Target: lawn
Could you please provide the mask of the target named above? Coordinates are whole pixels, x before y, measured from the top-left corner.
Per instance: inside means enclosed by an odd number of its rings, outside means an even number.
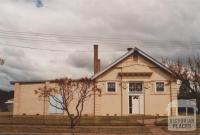
[[[14,116],[14,117],[11,115],[0,115],[0,124],[6,124],[11,125],[9,124],[20,125],[18,124],[27,125],[62,125],[69,126],[70,124],[70,119],[65,116],[46,116],[36,115],[32,116],[28,115],[23,116]],[[152,118],[152,116],[144,116],[146,117],[140,116],[122,116],[124,117],[118,116],[101,116],[93,117],[89,116],[85,116],[83,117],[82,117],[80,122],[79,125],[82,126],[139,126],[143,125],[142,122],[143,118],[144,119]],[[139,121],[141,122],[138,122]]]
[[[121,127],[120,125],[120,128],[115,126],[93,126],[91,127],[85,126],[81,127],[76,127],[74,130],[75,133],[97,133],[114,134],[127,134],[144,133],[151,133],[149,129],[143,126],[127,126]],[[50,126],[45,125],[41,126],[35,125],[14,125],[16,126],[10,125],[0,125],[0,132],[13,132],[17,133],[21,132],[42,133],[72,133],[72,131],[69,127],[63,126]]]
[[[16,116],[13,117],[12,115],[8,113],[9,114],[3,113],[5,114],[0,115],[0,132],[22,132],[43,133],[71,133],[72,131],[69,127],[70,123],[68,118],[66,117],[68,116],[46,116],[36,115],[32,116],[28,115]],[[143,133],[150,133],[149,129],[145,127],[140,123],[137,120],[142,121],[143,116],[122,116],[124,117],[116,116],[97,116],[99,117],[84,116],[79,124],[80,125],[76,127],[74,131],[76,133],[102,133],[111,134],[109,133],[116,134],[122,134]],[[145,116],[146,119],[152,118],[152,116]]]

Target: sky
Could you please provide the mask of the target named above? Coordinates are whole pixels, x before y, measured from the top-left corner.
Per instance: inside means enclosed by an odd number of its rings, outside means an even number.
[[[128,47],[138,47],[150,55],[157,59],[166,58],[174,60],[178,57],[183,58],[199,55],[200,51],[200,42],[199,38],[200,32],[200,1],[196,0],[106,0],[17,0],[1,0],[0,7],[0,57],[5,58],[5,64],[0,67],[0,89],[10,90],[14,88],[10,85],[10,81],[27,81],[51,79],[66,77],[76,78],[93,75],[93,45],[98,43],[101,62],[101,69],[125,53]]]

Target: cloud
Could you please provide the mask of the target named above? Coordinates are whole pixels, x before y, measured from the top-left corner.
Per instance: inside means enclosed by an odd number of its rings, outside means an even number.
[[[73,53],[72,55],[71,53],[66,61],[66,64],[71,64],[73,66],[77,68],[83,68],[87,70],[92,71],[93,69],[93,55],[86,54],[86,53],[81,55],[81,56],[76,53]]]
[[[199,49],[199,38],[200,32],[199,28],[200,22],[200,2],[192,0],[167,0],[163,1],[157,0],[111,0],[107,1],[103,0],[75,0],[71,1],[63,0],[43,0],[43,6],[39,8],[36,5],[36,0],[2,0],[0,6],[0,53],[6,60],[6,64],[0,67],[0,87],[10,89],[9,81],[14,80],[28,80],[51,79],[67,76],[77,78],[81,76],[92,75],[93,71],[93,62],[92,45],[96,43],[100,44],[100,55],[102,68],[109,64],[117,58],[125,53],[127,47],[138,47],[154,57],[158,59],[165,57],[172,59],[179,57],[183,58],[200,54]],[[23,48],[7,46],[9,44],[19,46],[56,50],[64,50],[56,52],[51,51],[27,49]],[[16,33],[10,34],[1,31],[13,31]],[[27,34],[18,34],[19,31],[29,32]],[[32,33],[47,33],[42,35],[40,34],[29,34]]]

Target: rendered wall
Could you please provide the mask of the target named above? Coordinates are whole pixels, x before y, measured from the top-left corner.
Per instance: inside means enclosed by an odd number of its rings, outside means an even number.
[[[51,106],[46,98],[45,102],[44,103],[44,98],[39,98],[38,95],[35,94],[35,90],[39,89],[37,88],[41,88],[46,85],[46,86],[51,87],[55,87],[55,84],[53,83],[45,82],[47,83],[43,83],[25,84],[21,84],[17,83],[15,84],[14,97],[14,115],[24,115],[22,114],[30,115],[34,115],[38,114],[43,115],[43,114],[48,115],[64,115],[62,114],[55,114],[49,113],[49,107],[51,107]],[[88,115],[93,115],[94,113],[94,102],[93,97],[91,97],[86,100],[83,111],[83,115],[87,114]],[[76,114],[75,107],[76,103],[74,102],[73,101],[70,107],[70,110],[72,114]]]
[[[157,66],[148,60],[141,56],[139,56],[137,60],[131,56],[120,63],[96,79],[97,85],[102,91],[101,96],[97,95],[93,96],[89,99],[87,101],[84,106],[83,114],[94,115],[94,110],[96,116],[115,115],[129,115],[128,110],[128,82],[133,81],[139,81],[143,82],[144,92],[144,115],[157,115],[155,114],[163,115],[167,115],[166,108],[169,102],[173,100],[177,99],[177,86],[175,81],[170,83],[170,77],[168,73]],[[23,84],[16,83],[14,88],[15,92],[14,97],[14,115],[21,115],[24,113],[28,115],[44,114],[49,115],[48,111],[49,103],[44,101],[43,99],[38,98],[34,91],[40,87],[44,87],[45,83]],[[152,72],[152,76],[148,77],[121,77],[117,74],[121,72]],[[106,90],[106,85],[107,81],[117,81],[117,91],[114,93],[108,93]],[[166,85],[165,86],[165,92],[161,93],[155,93],[155,81],[164,81]],[[74,109],[75,104],[72,105],[70,110],[75,114],[76,113]],[[56,85],[52,83],[46,83],[47,86],[53,87]],[[94,100],[95,102],[95,108],[94,105]]]
[[[120,63],[96,79],[96,80],[98,84],[98,87],[102,89],[102,97],[96,96],[95,104],[96,102],[95,110],[95,114],[98,115],[108,115],[106,114],[113,115],[129,115],[128,110],[128,82],[135,81],[143,82],[144,92],[144,114],[147,115],[157,115],[155,114],[163,115],[167,115],[167,111],[166,108],[169,102],[177,98],[177,91],[176,82],[170,82],[170,77],[168,73],[153,63],[141,56],[140,55],[136,61],[132,56],[130,56]],[[117,74],[121,72],[152,72],[152,76],[148,77],[122,77],[122,78]],[[117,83],[117,88],[116,93],[108,93],[106,90],[106,83],[109,81],[116,81]],[[165,91],[159,93],[155,91],[155,85],[156,81],[164,81],[165,83]],[[170,90],[171,92],[173,94],[170,94]],[[121,85],[122,83],[122,87],[121,89]]]

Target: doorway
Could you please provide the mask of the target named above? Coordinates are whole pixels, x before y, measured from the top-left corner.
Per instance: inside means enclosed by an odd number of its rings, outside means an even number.
[[[141,82],[129,82],[129,94],[128,96],[129,100],[128,98],[129,104],[128,102],[129,106],[129,114],[144,114],[144,104],[143,83]]]

